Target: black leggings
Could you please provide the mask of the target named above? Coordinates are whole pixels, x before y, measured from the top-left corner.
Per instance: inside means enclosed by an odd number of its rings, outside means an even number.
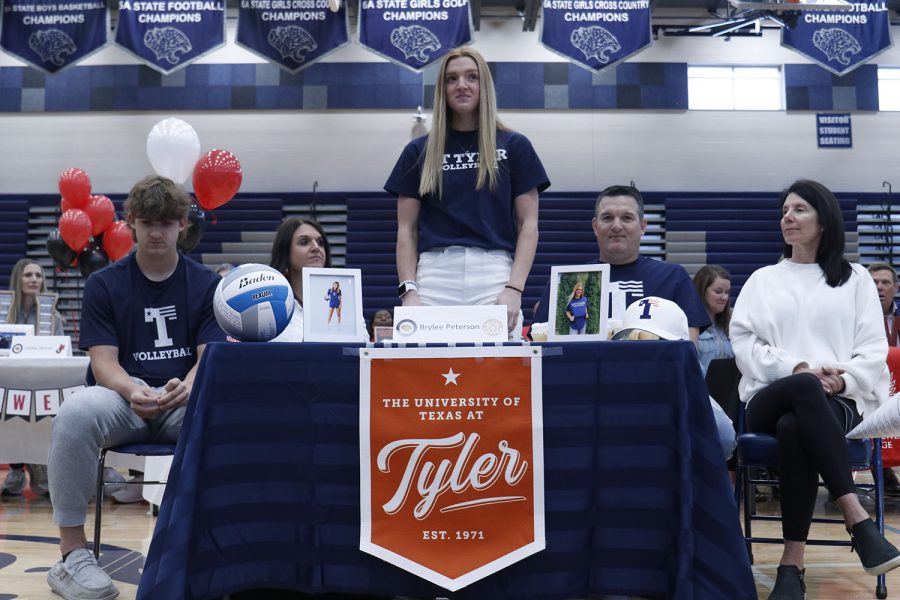
[[[853,400],[826,395],[818,378],[810,373],[802,373],[783,378],[771,384],[756,394],[749,403],[746,413],[747,431],[774,434],[778,439],[781,457],[779,479],[783,537],[792,541],[806,541],[817,497],[819,474],[835,499],[856,491],[849,467],[845,434],[862,421]]]

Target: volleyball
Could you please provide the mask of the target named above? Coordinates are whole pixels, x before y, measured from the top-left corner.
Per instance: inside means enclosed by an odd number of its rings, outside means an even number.
[[[219,325],[229,335],[242,341],[268,341],[280,334],[288,325],[294,310],[294,295],[288,280],[276,270],[266,265],[250,263],[240,266],[228,274],[219,282],[214,295],[214,314]]]

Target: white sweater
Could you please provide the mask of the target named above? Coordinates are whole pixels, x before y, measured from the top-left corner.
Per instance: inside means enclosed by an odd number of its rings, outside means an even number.
[[[740,291],[730,325],[731,340],[738,367],[743,375],[739,387],[740,399],[745,402],[770,383],[790,375],[799,363],[806,362],[812,368],[830,366],[844,369],[845,390],[841,395],[854,399],[861,416],[874,410],[888,398],[889,372],[886,365],[887,345],[879,299],[873,280],[866,270],[858,264],[852,264],[853,271],[847,283],[837,287],[829,287],[818,264],[800,264],[784,260],[778,264],[762,268],[754,272]]]

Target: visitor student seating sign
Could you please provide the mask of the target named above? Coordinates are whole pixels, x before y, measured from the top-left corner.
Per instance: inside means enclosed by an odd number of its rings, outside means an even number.
[[[360,350],[360,438],[361,550],[453,592],[545,548],[541,376],[541,348],[522,346],[487,346],[435,348],[365,348]]]

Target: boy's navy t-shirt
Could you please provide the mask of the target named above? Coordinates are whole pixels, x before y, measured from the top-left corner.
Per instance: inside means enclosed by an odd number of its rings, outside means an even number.
[[[196,346],[215,341],[225,341],[225,334],[216,321],[213,312],[213,297],[220,276],[186,256],[179,256],[179,263],[172,275],[163,282],[150,281],[139,269],[133,253],[128,256],[91,275],[85,285],[79,346],[85,351],[93,346],[106,345],[118,347],[118,362],[130,376],[140,378],[153,387],[160,387],[174,377],[183,379],[196,363]],[[88,385],[97,384],[89,368]]]

